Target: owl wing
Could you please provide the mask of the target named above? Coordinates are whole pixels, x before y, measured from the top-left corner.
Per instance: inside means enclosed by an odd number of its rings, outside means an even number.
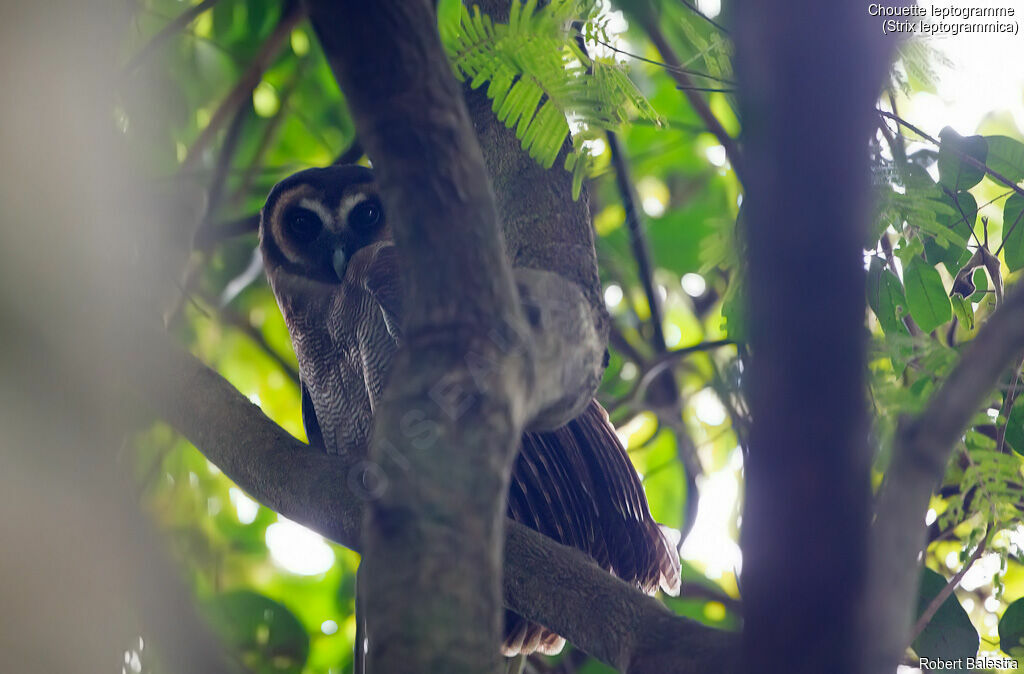
[[[401,341],[402,297],[401,278],[395,246],[389,243],[378,248],[367,266],[363,279],[363,286],[380,308],[389,333],[396,342]]]
[[[669,594],[679,594],[680,570],[678,554],[650,513],[641,481],[600,405],[592,400],[582,414],[554,431],[524,433],[513,469],[507,504],[508,516],[559,542],[587,553],[602,567],[650,594],[660,586]],[[390,336],[398,342],[401,336],[402,300],[401,278],[395,247],[389,243],[375,249],[362,277],[362,285],[380,308]],[[564,640],[555,633],[507,611],[503,649],[506,654],[560,651]]]
[[[678,595],[680,580],[680,564],[677,552],[650,513],[641,481],[604,411],[593,399],[583,413],[560,428],[550,431],[524,433],[512,472],[507,509],[510,517],[565,545],[574,547],[588,554],[599,566],[648,593],[652,593],[660,586],[669,594]],[[560,651],[564,640],[556,634],[511,612],[506,612],[503,652],[508,656],[537,651],[552,654]]]
[[[303,424],[305,429],[309,444],[314,447],[325,448],[322,432],[315,411],[311,396],[307,387],[300,377],[301,399],[301,411]]]

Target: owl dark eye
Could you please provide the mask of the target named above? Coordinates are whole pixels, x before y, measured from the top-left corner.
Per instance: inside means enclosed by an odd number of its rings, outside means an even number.
[[[381,206],[379,202],[371,199],[359,203],[351,210],[348,219],[349,226],[358,230],[367,230],[379,224],[382,218],[383,214]]]
[[[322,223],[317,213],[302,207],[295,207],[290,209],[285,213],[284,220],[287,235],[295,242],[301,244],[306,244],[316,239],[322,228]]]

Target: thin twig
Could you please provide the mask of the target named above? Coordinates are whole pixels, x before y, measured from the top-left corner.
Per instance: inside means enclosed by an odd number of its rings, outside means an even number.
[[[637,271],[649,305],[655,351],[660,355],[666,351],[660,298],[655,287],[653,279],[653,267],[650,251],[643,228],[642,219],[637,204],[638,198],[631,177],[631,173],[618,138],[614,132],[608,132],[607,137],[612,163],[615,169],[616,181],[623,206],[633,254],[638,267]]]
[[[643,227],[642,217],[637,206],[638,197],[632,179],[629,165],[618,137],[614,132],[608,131],[607,137],[618,188],[625,212],[632,250],[637,265],[637,269],[649,306],[655,353],[662,357],[667,351],[664,333],[661,299],[653,280],[654,269],[651,258],[650,249]],[[687,495],[683,517],[684,525],[683,538],[688,532],[696,518],[697,497],[696,478],[703,474],[703,467],[682,418],[682,400],[677,382],[670,372],[661,379],[662,389],[667,395],[658,400],[658,406],[666,418],[676,437],[677,456],[683,465],[688,483]]]
[[[719,88],[709,87],[687,86],[679,85],[675,88],[682,91],[716,92],[721,93],[735,93],[735,88]]]
[[[959,198],[956,193],[948,189],[943,188],[944,193],[953,201],[962,220],[967,226],[971,235],[978,246],[982,246],[983,244],[981,240],[976,234],[974,224],[969,221],[959,201]]]
[[[1003,233],[1002,240],[996,251],[992,255],[998,256],[1015,229],[1024,218],[1024,209],[1018,215],[1011,226]]]
[[[689,101],[710,132],[715,136],[723,147],[737,177],[741,183],[745,183],[742,156],[736,140],[728,133],[711,110],[707,101],[696,92],[691,90],[695,85],[686,73],[669,69],[669,73],[683,91]],[[655,17],[645,17],[644,26],[654,45],[667,63],[674,68],[682,67],[681,63],[660,27]]]
[[[896,144],[893,148],[895,158],[897,150],[902,159],[901,160],[903,164],[907,164],[907,159],[906,148],[902,134],[899,133],[898,126],[896,132],[894,139]],[[899,112],[896,103],[895,97],[891,89],[887,93],[892,113],[898,116]]]
[[[131,75],[146,59],[169,39],[183,29],[201,14],[216,5],[220,0],[204,0],[199,3],[188,8],[163,28],[141,49],[129,61],[124,67],[122,71],[124,75]]]
[[[696,15],[714,27],[725,35],[729,35],[729,31],[721,24],[715,21],[705,14],[697,7],[687,0],[679,0],[680,2]]]
[[[669,351],[650,362],[644,373],[634,386],[631,391],[607,408],[609,413],[613,412],[640,395],[660,372],[685,357],[694,353],[713,350],[722,347],[736,344],[735,340],[725,339],[697,343],[691,346]]]
[[[709,79],[731,85],[735,85],[736,82],[724,78],[681,66],[673,66],[663,62],[647,58],[637,54],[618,48],[611,44],[596,38],[591,38],[595,43],[603,46],[614,52],[664,69],[668,71],[679,72],[690,75]]]
[[[258,346],[297,386],[300,382],[299,374],[295,366],[274,349],[265,338],[261,330],[255,327],[243,316],[230,307],[220,307],[219,314],[220,320],[244,334]]]
[[[962,567],[932,600],[921,615],[913,627],[908,641],[912,643],[928,624],[944,602],[948,599],[969,569],[980,557],[986,547],[986,540],[984,537],[972,555]]]
[[[989,167],[984,163],[969,155],[954,148],[948,148],[964,162],[994,178],[1018,194],[1024,197],[1024,188]],[[938,147],[943,146],[940,141],[909,122],[894,114],[883,110],[877,110],[878,114],[893,120],[917,134]]]
[[[1002,426],[998,428],[996,434],[997,452],[1002,453],[1005,448],[1005,438],[1010,416],[1015,402],[1020,390],[1020,384],[1022,372],[1024,368],[1024,358],[1018,365],[1012,382],[1009,387],[1004,396],[1004,401],[1001,413],[1006,420]]]
[[[180,170],[189,170],[193,168],[204,150],[213,140],[218,131],[235,109],[249,99],[266,70],[283,47],[295,26],[306,14],[299,2],[289,2],[283,11],[282,17],[272,33],[263,43],[253,60],[211,117],[209,122],[189,149]]]
[[[646,359],[639,351],[626,337],[622,332],[615,321],[611,321],[609,331],[609,341],[612,347],[628,359],[641,366]]]
[[[236,200],[243,198],[248,191],[256,174],[262,163],[263,159],[287,114],[290,100],[301,83],[311,61],[308,57],[299,60],[294,74],[289,82],[281,92],[279,109],[269,121],[264,130],[252,159],[248,162],[250,167],[243,174],[240,185],[236,192]]]
[[[229,125],[219,153],[209,188],[205,215],[202,221],[207,222],[219,208],[223,198],[225,184],[241,137],[241,133],[250,110],[249,106],[238,106]]]
[[[214,225],[209,222],[200,227],[194,238],[194,245],[197,250],[206,250],[222,241],[252,233],[258,230],[261,213],[257,212]],[[347,164],[356,162],[364,155],[364,151],[357,138],[353,139],[349,146],[335,159],[334,164]]]

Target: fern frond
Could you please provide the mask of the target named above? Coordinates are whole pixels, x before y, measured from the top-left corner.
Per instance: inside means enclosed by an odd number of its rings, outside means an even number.
[[[455,73],[473,89],[487,84],[486,92],[497,118],[509,128],[513,128],[525,151],[544,168],[552,167],[570,135],[569,118],[584,128],[616,129],[634,114],[660,123],[658,115],[618,64],[610,61],[589,58],[576,42],[576,30],[570,27],[595,20],[600,6],[596,0],[553,0],[539,9],[537,0],[512,0],[508,23],[495,23],[475,6],[471,10],[460,4],[457,9],[448,5],[456,0],[444,0],[440,32]],[[575,194],[590,163],[588,154],[580,143],[572,143],[564,166],[573,173]]]

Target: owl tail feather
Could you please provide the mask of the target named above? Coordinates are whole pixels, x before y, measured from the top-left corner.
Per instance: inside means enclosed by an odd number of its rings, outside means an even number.
[[[640,479],[601,406],[592,400],[582,414],[561,428],[549,432],[525,433],[513,470],[508,502],[508,516],[563,544],[573,546],[588,554],[603,568],[651,595],[660,587],[668,594],[677,595],[680,588],[680,560],[669,535],[651,516]],[[507,655],[538,651],[548,653],[560,651],[564,642],[558,635],[511,612],[506,612],[505,640],[501,651]]]

